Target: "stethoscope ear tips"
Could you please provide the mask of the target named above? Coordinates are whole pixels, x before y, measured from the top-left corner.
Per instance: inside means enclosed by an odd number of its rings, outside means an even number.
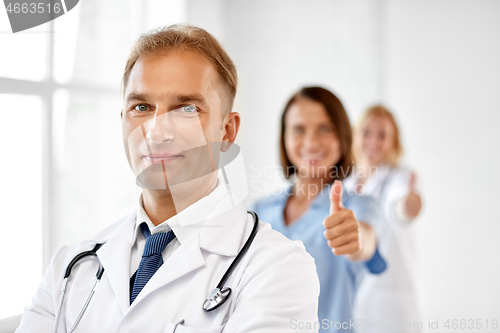
[[[221,289],[217,288],[216,288],[209,292],[207,296],[207,298],[203,304],[203,309],[206,311],[211,311],[216,309],[224,303],[229,297],[231,293],[231,289],[228,287],[224,288]]]

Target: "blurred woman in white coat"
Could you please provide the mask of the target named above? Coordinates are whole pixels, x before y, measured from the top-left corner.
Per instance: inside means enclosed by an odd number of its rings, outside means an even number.
[[[403,150],[400,140],[398,126],[392,114],[385,107],[377,105],[366,110],[354,127],[353,151],[355,158],[356,166],[353,173],[344,183],[348,191],[374,197],[379,203],[386,217],[385,222],[375,226],[380,252],[387,262],[387,270],[379,275],[367,275],[358,281],[358,291],[356,295],[354,317],[364,321],[364,325],[357,328],[361,332],[421,332],[426,329],[423,320],[421,295],[418,284],[418,269],[416,261],[416,240],[413,226],[422,206],[420,196],[416,187],[416,178],[415,174],[399,165]]]

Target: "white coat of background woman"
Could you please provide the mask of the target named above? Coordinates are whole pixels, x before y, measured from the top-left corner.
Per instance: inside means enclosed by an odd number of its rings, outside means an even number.
[[[353,150],[356,166],[350,177],[343,182],[348,192],[372,196],[378,201],[385,216],[385,222],[375,226],[380,252],[387,262],[387,270],[379,275],[367,275],[358,281],[358,291],[356,295],[354,313],[355,317],[373,325],[363,325],[361,332],[424,332],[426,324],[423,320],[421,295],[419,288],[416,241],[414,225],[422,207],[421,198],[416,187],[416,174],[400,165],[403,150],[400,140],[399,128],[392,114],[384,106],[376,105],[366,110],[354,127]]]

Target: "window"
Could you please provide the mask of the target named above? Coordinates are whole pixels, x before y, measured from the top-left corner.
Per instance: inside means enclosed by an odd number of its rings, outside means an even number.
[[[2,155],[0,166],[0,172],[2,176],[2,229],[0,246],[2,274],[0,274],[0,285],[5,286],[20,286],[17,288],[3,288],[0,306],[0,313],[3,318],[19,314],[19,309],[23,308],[31,298],[37,287],[42,276],[42,139],[42,99],[35,95],[7,94],[0,94],[0,105],[2,105],[2,129],[0,133],[0,143]],[[9,302],[3,300],[8,298]]]
[[[0,204],[3,216],[0,249],[0,264],[3,270],[15,274],[0,274],[0,285],[7,287],[0,303],[0,320],[21,314],[24,307],[29,305],[53,253],[61,246],[85,239],[134,209],[140,193],[126,159],[122,142],[120,115],[121,108],[120,81],[129,49],[139,34],[154,27],[186,21],[186,0],[165,1],[161,0],[111,0],[105,1],[87,0],[81,2],[72,10],[52,22],[12,35],[6,11],[0,9],[0,102],[2,108],[2,130],[0,134],[2,185]]]

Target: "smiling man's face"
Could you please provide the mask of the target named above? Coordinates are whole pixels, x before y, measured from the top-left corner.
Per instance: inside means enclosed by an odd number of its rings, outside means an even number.
[[[126,87],[122,112],[123,140],[128,161],[141,186],[145,188],[169,191],[170,185],[183,183],[211,173],[211,177],[215,179],[219,149],[210,143],[222,143],[224,131],[222,112],[224,90],[218,73],[209,61],[190,51],[174,50],[162,53],[156,53],[140,57],[132,69]]]

